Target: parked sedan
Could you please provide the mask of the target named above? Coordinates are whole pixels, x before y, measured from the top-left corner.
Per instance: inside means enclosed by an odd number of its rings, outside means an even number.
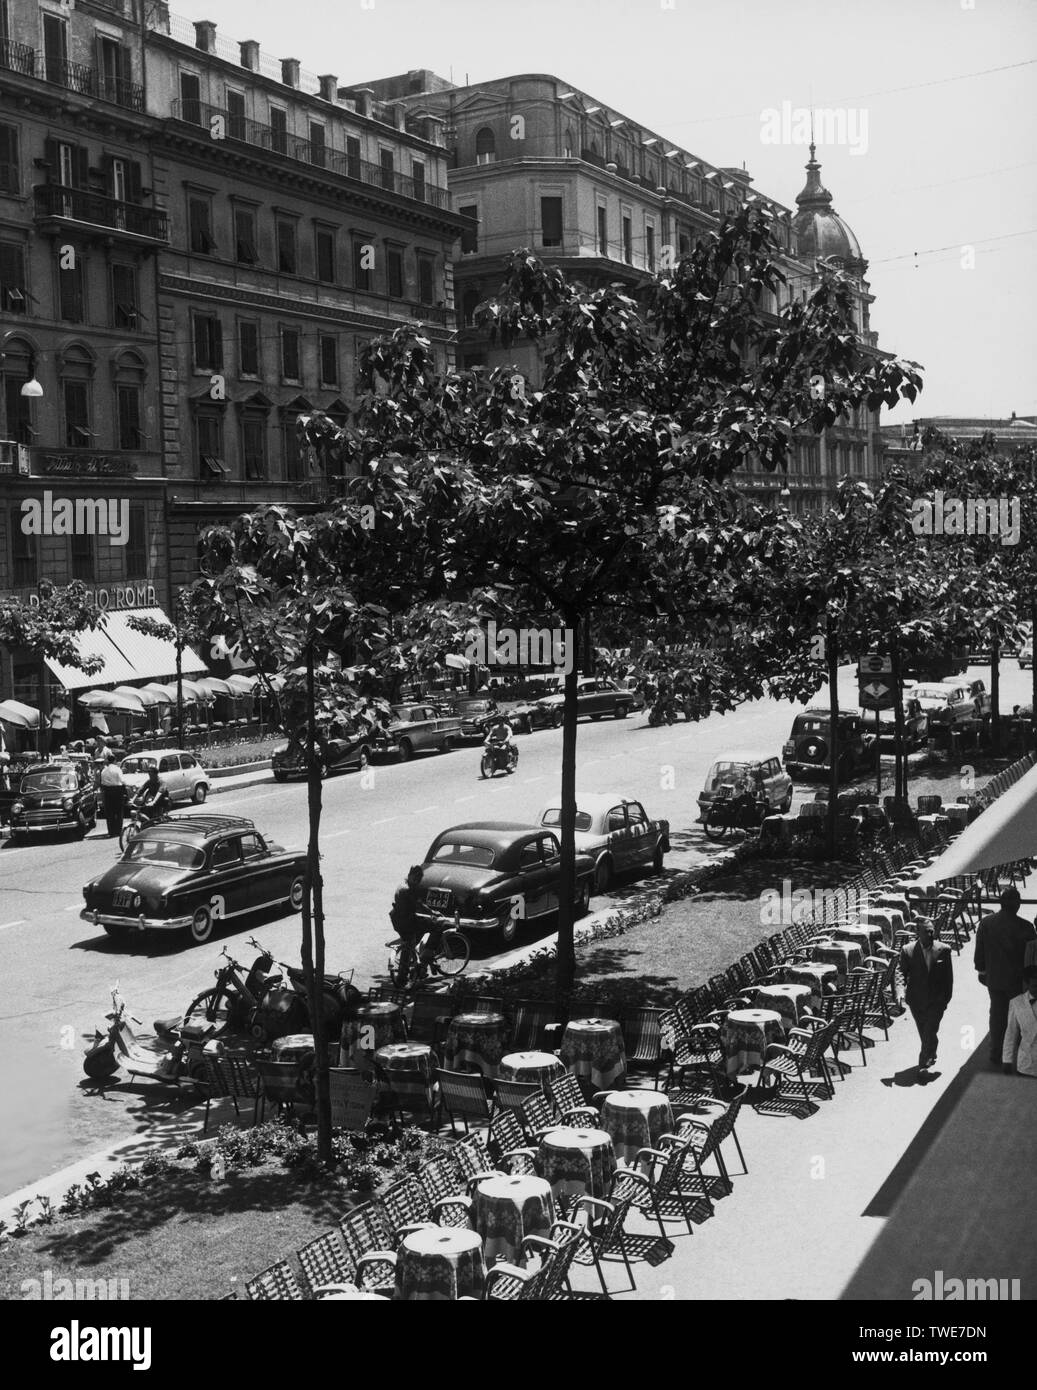
[[[607,714],[618,719],[626,718],[634,707],[635,701],[634,691],[620,689],[612,679],[593,677],[582,677],[578,679],[577,694],[577,716],[588,716],[593,720],[598,720]],[[544,697],[538,703],[541,707],[553,711],[564,707],[564,691]]]
[[[332,736],[323,733],[318,736],[316,751],[322,777],[353,767],[361,769],[366,768],[378,746],[377,739],[366,729]],[[275,781],[284,782],[293,777],[306,777],[308,763],[306,738],[302,736],[274,749],[272,756],[272,770]]]
[[[460,723],[460,736],[466,740],[482,740],[485,736],[487,728],[497,714],[497,703],[489,698],[477,697],[454,697],[454,698],[437,703],[437,712],[442,715],[456,717]]]
[[[10,808],[12,842],[19,842],[34,833],[71,830],[83,835],[96,824],[98,802],[89,771],[69,761],[56,760],[27,768],[19,784],[18,793]]]
[[[203,803],[210,789],[210,776],[194,756],[176,749],[162,748],[128,756],[120,764],[127,795],[132,796],[147,782],[149,770],[157,768],[160,781],[169,794],[171,801]]]
[[[83,887],[85,905],[79,916],[117,939],[148,930],[187,932],[193,944],[208,941],[218,923],[281,906],[301,910],[306,853],[282,849],[259,833],[251,820],[235,816],[203,814],[173,817],[132,836],[117,863]]]
[[[385,731],[383,750],[398,755],[403,761],[411,758],[415,753],[425,751],[449,751],[462,737],[461,721],[456,715],[442,715],[430,704],[400,704],[392,706],[392,719]]]
[[[510,822],[466,823],[444,831],[434,840],[424,860],[418,917],[425,927],[456,924],[467,934],[497,933],[506,944],[516,939],[523,922],[543,919],[558,911],[561,862],[559,841],[555,834],[540,827]],[[590,855],[577,852],[575,906],[578,916],[589,910],[595,862]]]
[[[595,865],[594,892],[606,893],[616,876],[627,872],[650,869],[657,873],[663,869],[664,855],[670,850],[669,821],[650,819],[640,803],[615,794],[594,794],[579,796],[575,827],[576,851],[592,855]],[[561,807],[555,804],[545,808],[540,817],[540,824],[561,835]]]

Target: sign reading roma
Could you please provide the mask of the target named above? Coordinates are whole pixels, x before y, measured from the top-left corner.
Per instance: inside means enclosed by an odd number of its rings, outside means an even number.
[[[136,585],[130,584],[108,588],[89,589],[85,591],[85,601],[87,605],[93,605],[102,610],[119,610],[141,608],[155,608],[159,607],[155,586],[149,582]],[[39,607],[39,595],[31,594],[29,598],[30,607]]]

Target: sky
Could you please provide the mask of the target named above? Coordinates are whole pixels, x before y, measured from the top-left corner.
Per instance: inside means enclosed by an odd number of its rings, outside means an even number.
[[[342,86],[423,67],[463,84],[523,72],[549,72],[717,166],[745,166],[762,192],[792,208],[805,180],[806,148],[796,141],[796,112],[809,107],[843,111],[843,139],[817,145],[824,183],[861,244],[874,297],[870,320],[881,347],[924,366],[926,386],[917,404],[888,413],[889,423],[936,415],[1037,415],[1037,8],[1035,0],[475,0],[210,0],[192,10],[174,0],[170,8],[190,20],[209,19],[230,39],[255,38],[271,56],[298,58],[305,69],[337,73]],[[784,129],[764,114],[789,112]]]

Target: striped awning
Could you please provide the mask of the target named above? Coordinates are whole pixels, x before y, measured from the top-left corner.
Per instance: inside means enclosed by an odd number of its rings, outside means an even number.
[[[68,666],[50,657],[44,657],[47,666],[67,691],[169,678],[177,671],[175,643],[144,634],[131,627],[128,620],[132,617],[143,617],[171,626],[163,609],[155,607],[107,612],[100,627],[77,634],[76,644],[83,657],[100,656],[104,663],[103,668],[89,675],[74,667]],[[182,670],[184,675],[204,675],[208,669],[193,650],[185,646],[182,653]]]

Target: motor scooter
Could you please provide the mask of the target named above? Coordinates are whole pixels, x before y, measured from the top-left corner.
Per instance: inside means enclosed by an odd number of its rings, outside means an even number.
[[[120,1069],[158,1081],[175,1082],[179,1069],[177,1057],[152,1053],[141,1047],[131,1025],[141,1026],[141,1020],[129,1013],[117,982],[112,989],[112,1011],[106,1015],[106,1026],[96,1027],[94,1042],[85,1050],[83,1067],[85,1075],[96,1082],[112,1078]]]

